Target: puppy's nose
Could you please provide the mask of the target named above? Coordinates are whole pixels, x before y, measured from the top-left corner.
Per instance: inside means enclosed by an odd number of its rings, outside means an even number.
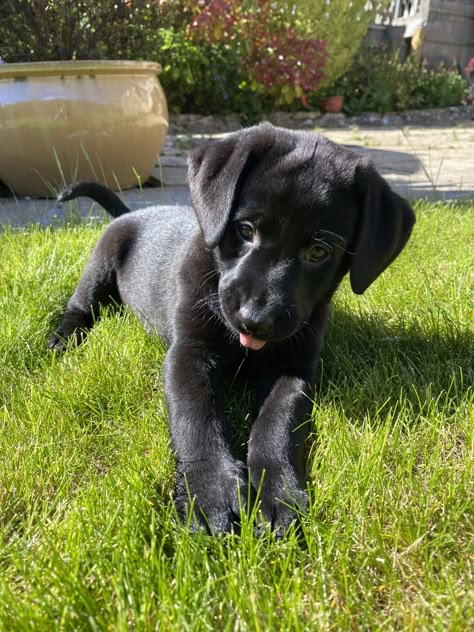
[[[270,316],[259,313],[254,310],[244,306],[239,311],[239,324],[241,332],[251,335],[257,339],[266,339],[270,334],[274,325],[274,319]]]

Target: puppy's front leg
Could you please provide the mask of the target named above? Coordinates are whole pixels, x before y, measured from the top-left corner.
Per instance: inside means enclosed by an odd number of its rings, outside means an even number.
[[[312,378],[290,372],[275,376],[261,407],[260,411],[251,431],[248,454],[248,464],[253,487],[260,490],[261,510],[264,520],[271,524],[272,528],[282,534],[296,517],[294,507],[305,509],[308,501],[304,486],[304,443],[309,431],[309,418],[312,407],[311,390],[310,385]]]
[[[178,512],[184,521],[190,501],[194,502],[193,526],[207,526],[211,533],[223,533],[230,530],[234,521],[239,517],[239,502],[244,504],[248,494],[245,465],[232,457],[225,434],[225,419],[218,396],[217,385],[219,378],[219,368],[217,362],[209,358],[209,351],[190,344],[173,344],[166,355],[164,382],[170,421],[170,432],[177,463],[176,504]]]

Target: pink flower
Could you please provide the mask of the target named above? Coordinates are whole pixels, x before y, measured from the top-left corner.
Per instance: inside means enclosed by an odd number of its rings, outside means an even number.
[[[465,68],[465,71],[468,76],[470,76],[472,72],[473,74],[474,72],[474,57],[471,57],[471,58]]]

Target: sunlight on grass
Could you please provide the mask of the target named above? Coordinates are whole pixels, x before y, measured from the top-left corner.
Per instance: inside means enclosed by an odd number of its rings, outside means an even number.
[[[473,331],[474,205],[419,204],[414,235],[403,254],[363,297],[355,297],[345,281],[338,293],[323,354],[308,452],[308,482],[311,504],[300,533],[292,530],[280,543],[270,534],[256,537],[251,516],[242,516],[242,534],[219,538],[191,534],[177,521],[172,504],[173,469],[160,371],[165,350],[161,340],[148,336],[130,312],[104,314],[81,348],[71,348],[62,356],[49,353],[45,345],[103,227],[75,225],[54,230],[37,228],[0,233],[0,361],[0,630],[144,630],[161,628],[173,630],[466,629],[474,628],[474,500],[474,335]],[[228,409],[242,427],[250,422],[241,402],[233,401]],[[246,435],[236,427],[235,442],[242,449]]]

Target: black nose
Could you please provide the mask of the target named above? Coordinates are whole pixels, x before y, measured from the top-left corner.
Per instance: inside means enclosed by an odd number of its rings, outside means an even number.
[[[247,307],[244,306],[239,309],[239,322],[240,332],[251,335],[257,339],[266,339],[271,334],[274,324],[274,319],[270,316],[258,312]]]

